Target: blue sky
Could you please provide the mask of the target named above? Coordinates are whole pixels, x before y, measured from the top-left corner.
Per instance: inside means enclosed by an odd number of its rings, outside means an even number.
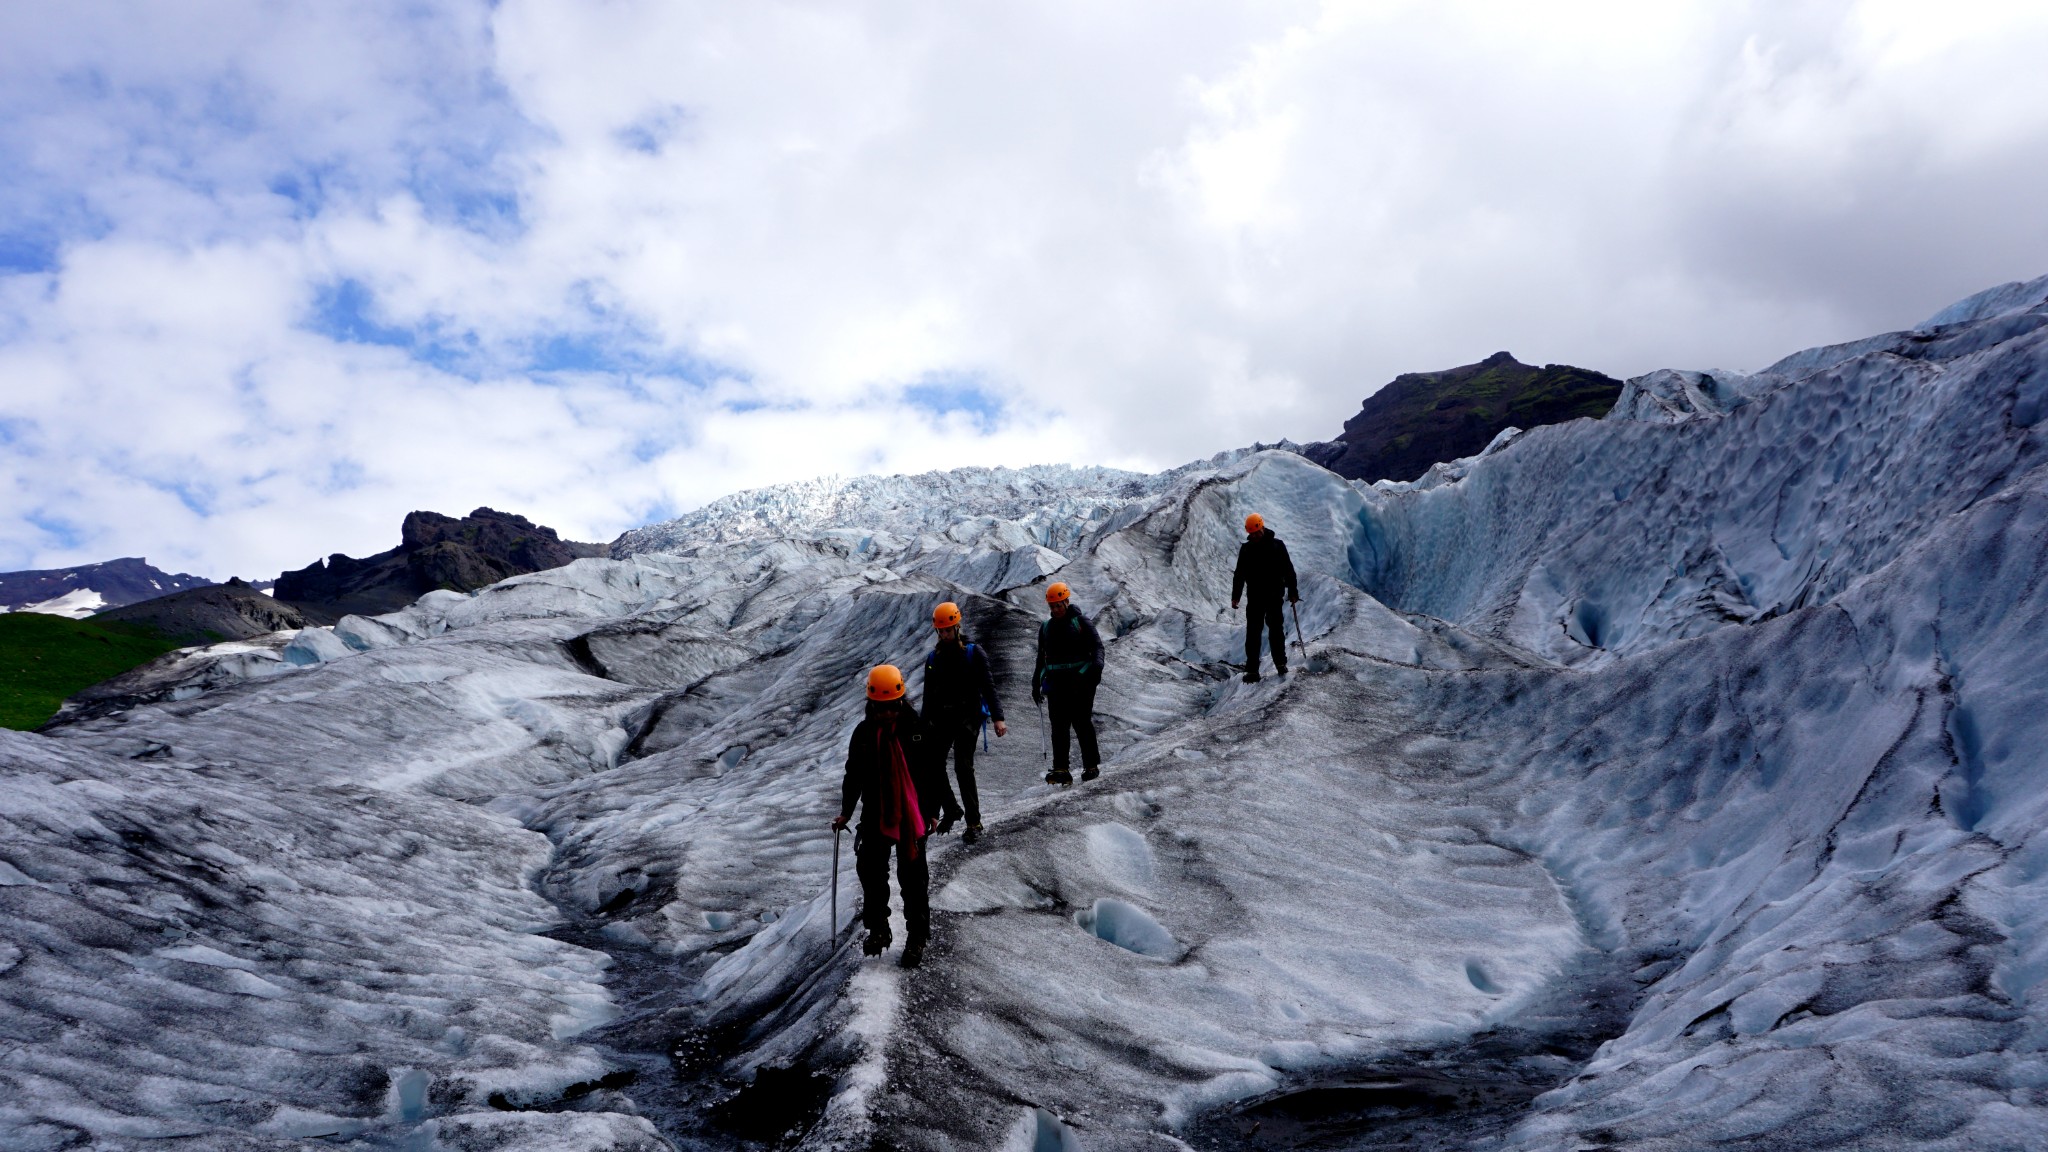
[[[593,540],[745,487],[839,472],[1061,461],[1159,468],[1256,440],[1332,436],[1364,395],[1398,373],[1466,363],[1498,350],[1625,375],[1664,366],[1754,368],[1796,348],[1909,324],[1979,287],[2048,272],[2048,218],[2033,202],[2048,173],[2048,14],[2035,4],[1861,2],[1512,5],[1452,3],[793,4],[189,0],[0,8],[0,541],[0,570],[134,556],[212,576],[269,576],[329,552],[388,548],[406,510],[504,507]]]

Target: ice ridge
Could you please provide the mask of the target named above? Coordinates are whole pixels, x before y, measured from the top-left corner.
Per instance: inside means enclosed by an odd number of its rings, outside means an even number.
[[[732,494],[674,520],[629,531],[613,544],[612,555],[620,559],[643,553],[683,551],[706,544],[774,538],[831,531],[866,530],[913,538],[924,533],[942,534],[979,519],[998,519],[1026,525],[1040,543],[1050,547],[1071,546],[1075,534],[1130,500],[1151,494],[1159,483],[1155,476],[1106,468],[1048,465],[1023,468],[967,468],[909,476],[831,477]]]

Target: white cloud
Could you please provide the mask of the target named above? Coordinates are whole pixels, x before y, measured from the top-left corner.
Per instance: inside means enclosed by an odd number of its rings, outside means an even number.
[[[1752,367],[1800,346],[1910,323],[1962,293],[2048,270],[2048,222],[2031,203],[2048,169],[2048,18],[2033,5],[1864,3],[899,5],[505,2],[495,6],[217,3],[21,6],[0,13],[0,422],[0,567],[43,566],[131,554],[212,574],[268,575],[326,552],[388,548],[405,510],[494,504],[592,539],[743,487],[822,474],[1058,459],[1160,467],[1256,439],[1331,435],[1361,397],[1398,372],[1464,363],[1499,349],[1626,374],[1666,365]]]

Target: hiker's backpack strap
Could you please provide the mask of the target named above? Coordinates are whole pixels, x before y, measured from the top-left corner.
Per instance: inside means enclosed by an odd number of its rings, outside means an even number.
[[[939,653],[936,647],[927,654],[925,661],[925,667],[928,671],[934,667]],[[971,664],[977,648],[971,641],[964,645],[966,658]]]
[[[965,645],[965,653],[970,676],[973,668],[973,662],[977,654],[977,646],[970,642]],[[985,727],[986,720],[990,714],[987,699],[980,698],[978,689],[976,690],[980,713],[983,718]]]
[[[984,752],[988,751],[988,741],[987,732],[989,712],[987,700],[982,698],[978,687],[975,689],[981,717],[981,738]],[[966,653],[969,669],[971,674],[977,650],[975,645],[971,642],[966,645]],[[974,682],[970,677],[970,683]]]

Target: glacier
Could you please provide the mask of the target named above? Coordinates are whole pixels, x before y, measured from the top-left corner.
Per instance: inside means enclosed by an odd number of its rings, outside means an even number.
[[[827,480],[743,493],[620,538],[611,555],[323,628],[178,653],[75,701],[39,734],[0,734],[0,1147],[449,1149],[1338,1147],[2023,1149],[2048,1146],[2048,787],[2048,472],[2041,463],[2048,362],[2048,278],[1983,292],[1906,331],[1798,353],[1756,373],[1661,371],[1630,381],[1610,417],[1516,432],[1413,483],[1347,483],[1284,446],[1256,446],[1153,475],[1063,466]],[[979,761],[988,837],[933,839],[934,944],[920,970],[860,957],[850,858],[831,893],[840,758],[870,664],[921,665],[932,604],[951,598],[992,658],[1014,725]],[[1107,764],[1099,782],[1048,787],[1026,684],[1045,582],[1064,580],[1110,642],[1098,713]],[[1227,606],[1239,521],[1254,510],[1288,541],[1303,580],[1295,674],[1240,684],[1241,621]]]

